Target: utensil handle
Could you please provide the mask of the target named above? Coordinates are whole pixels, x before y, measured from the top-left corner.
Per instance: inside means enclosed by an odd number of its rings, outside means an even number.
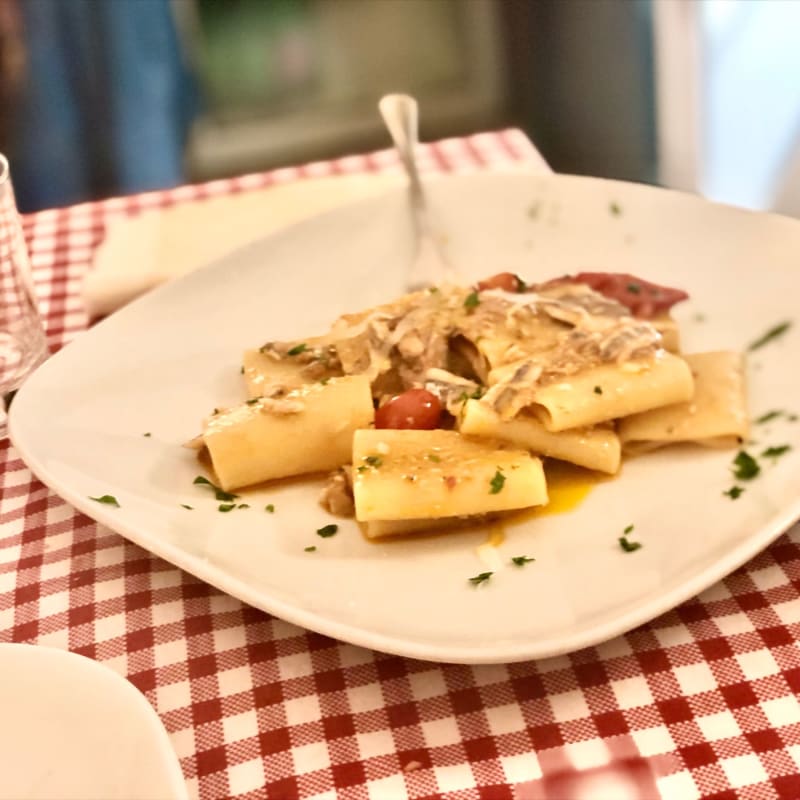
[[[390,94],[382,97],[378,104],[380,113],[389,132],[410,182],[410,191],[413,204],[418,207],[424,207],[424,195],[415,158],[415,149],[418,142],[418,108],[417,101],[411,96],[403,94]]]

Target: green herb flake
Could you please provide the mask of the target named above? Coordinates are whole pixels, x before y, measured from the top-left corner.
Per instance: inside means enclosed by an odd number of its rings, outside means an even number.
[[[325,386],[329,383],[330,379],[329,377],[325,377],[319,381],[321,385]]]
[[[470,399],[478,399],[482,398],[486,390],[483,386],[478,386],[469,396]]]
[[[238,507],[240,509],[246,509],[250,508],[249,504],[243,503],[244,504],[239,504]]]
[[[116,497],[107,494],[97,497],[88,497],[98,503],[109,505],[116,507],[121,507]]]
[[[304,552],[314,552],[317,550],[316,546],[311,545],[313,546],[304,547]]]
[[[506,479],[499,468],[497,468],[496,473],[490,481],[490,494],[498,494],[503,489]]]
[[[785,414],[785,412],[778,410],[772,410],[762,415],[755,420],[755,424],[763,424],[771,421]]]
[[[639,549],[643,546],[640,542],[631,542],[624,536],[618,538],[619,545],[624,552],[628,553],[633,552]]]
[[[521,556],[516,556],[511,558],[511,562],[516,566],[521,567],[528,563],[535,561],[534,558],[523,555]]]
[[[741,450],[734,459],[732,469],[734,476],[737,480],[751,480],[757,476],[760,471],[760,467],[756,460],[746,451]]]
[[[469,583],[477,586],[488,582],[493,574],[490,570],[489,572],[484,572],[469,578]]]
[[[629,283],[626,288],[628,292],[633,294],[637,294],[637,295],[641,293],[641,286],[636,283]]]
[[[622,213],[622,209],[620,205],[616,201],[612,201],[609,205],[609,211],[612,216],[620,216]]]
[[[230,502],[238,498],[238,495],[223,490],[203,476],[197,476],[192,483],[195,485],[207,486],[215,491],[215,499],[221,502]]]
[[[791,450],[791,445],[782,445],[780,446],[772,446],[768,448],[761,453],[761,457],[776,459],[783,455]]]
[[[236,507],[236,503],[223,503],[218,506],[218,511],[225,513],[230,511]]]
[[[194,510],[192,506],[185,504],[181,504],[181,507],[188,510]]]
[[[317,535],[323,538],[328,538],[334,536],[338,531],[338,525],[334,524],[329,524],[322,527],[316,531]]]
[[[734,486],[729,489],[723,492],[723,495],[728,497],[733,500],[738,499],[745,490],[743,487]]]
[[[753,351],[758,349],[777,338],[781,336],[789,330],[792,324],[792,321],[784,321],[771,328],[760,337],[751,343],[748,348],[749,351]]]
[[[475,308],[480,304],[480,300],[479,295],[477,291],[473,291],[465,298],[463,306],[468,310],[471,310]]]
[[[367,467],[363,465],[357,467],[357,472],[360,473],[364,473],[367,469]]]
[[[147,438],[148,438],[152,436],[151,432],[147,432],[142,435]]]
[[[429,288],[428,291],[430,294],[434,294],[439,293],[439,288],[434,286]]]
[[[274,513],[275,511],[275,505],[270,503],[265,506],[265,511],[268,513]]]
[[[301,343],[294,346],[287,351],[287,356],[295,356],[300,354],[308,350],[308,347],[306,343]]]
[[[366,464],[375,468],[382,466],[383,460],[380,456],[376,455],[369,455],[363,458]]]
[[[441,459],[438,455],[434,453],[431,453],[426,456],[429,461],[436,463],[440,463]]]
[[[598,395],[602,395],[603,393],[602,387],[598,385],[594,386],[594,393]]]
[[[258,403],[261,398],[259,397],[255,397],[257,398],[248,399],[246,402],[247,405],[253,405],[257,403]]]
[[[623,535],[626,536],[631,533],[634,529],[634,525],[633,524],[629,524],[623,531]]]

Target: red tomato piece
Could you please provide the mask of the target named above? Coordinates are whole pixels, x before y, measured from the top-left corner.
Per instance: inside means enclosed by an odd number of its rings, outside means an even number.
[[[675,304],[689,297],[688,293],[682,290],[656,284],[625,273],[582,272],[573,276],[569,275],[547,282],[543,286],[565,283],[582,283],[603,295],[620,303],[628,308],[635,317],[649,319],[669,310]]]
[[[439,423],[442,409],[439,399],[432,393],[424,389],[411,389],[395,397],[376,410],[375,425],[377,429],[410,429],[429,430],[437,427]]]
[[[483,290],[498,289],[513,293],[524,291],[525,287],[525,283],[518,276],[513,273],[507,272],[497,274],[479,282],[476,287],[479,291]]]

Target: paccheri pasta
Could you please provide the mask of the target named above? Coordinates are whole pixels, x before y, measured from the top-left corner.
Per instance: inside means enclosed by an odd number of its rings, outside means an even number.
[[[206,449],[220,485],[226,491],[277,478],[334,470],[321,502],[335,515],[355,516],[370,537],[380,538],[546,504],[548,497],[542,458],[558,459],[607,474],[617,473],[623,455],[676,443],[734,446],[749,434],[742,355],[730,352],[680,355],[678,329],[668,310],[687,294],[621,274],[583,273],[532,286],[506,272],[471,287],[442,286],[405,295],[390,303],[337,319],[326,335],[301,341],[269,342],[244,354],[243,374],[248,399],[235,408],[215,410],[195,444]]]

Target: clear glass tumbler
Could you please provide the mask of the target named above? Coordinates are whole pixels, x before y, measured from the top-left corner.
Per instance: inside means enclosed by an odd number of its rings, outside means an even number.
[[[48,354],[44,329],[33,299],[30,267],[20,220],[16,205],[7,159],[0,154],[0,399],[0,440],[6,436],[6,408],[14,393],[33,370],[44,361]]]

